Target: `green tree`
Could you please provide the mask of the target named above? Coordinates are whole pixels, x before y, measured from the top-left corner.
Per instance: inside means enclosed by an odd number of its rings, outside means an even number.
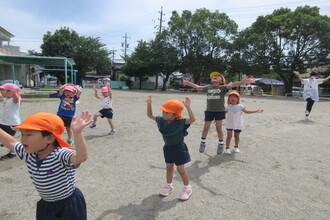
[[[43,43],[41,46],[43,56],[52,56],[73,58],[77,65],[73,68],[78,70],[77,78],[78,82],[85,76],[87,72],[94,70],[101,74],[106,71],[110,69],[110,61],[109,57],[110,53],[105,47],[105,44],[101,43],[99,38],[87,37],[83,36],[79,36],[77,32],[66,27],[64,27],[52,33],[48,31],[43,38]],[[63,84],[65,81],[63,73],[55,72],[52,74],[56,76]]]
[[[151,70],[152,66],[152,55],[150,45],[148,42],[140,40],[138,44],[133,53],[129,56],[124,57],[126,64],[123,68],[125,75],[132,77],[136,77],[139,79],[140,85],[140,90],[142,87],[142,81],[144,81],[145,77],[152,74],[150,70]]]
[[[320,15],[318,7],[303,6],[305,7],[298,7],[295,11],[285,8],[281,8],[266,16],[259,16],[252,26],[241,32],[238,37],[236,42],[241,45],[240,51],[243,55],[245,60],[250,64],[251,70],[258,74],[276,72],[281,80],[285,83],[286,92],[291,92],[294,76],[291,71],[298,69],[302,72],[308,68],[329,65],[330,57],[330,21],[329,17]]]
[[[215,70],[223,72],[226,68],[227,59],[226,54],[231,43],[237,32],[237,24],[225,14],[217,11],[211,12],[204,8],[202,9],[198,9],[194,14],[187,10],[183,11],[181,17],[176,11],[172,11],[172,15],[168,24],[169,25],[168,30],[171,33],[172,45],[179,49],[179,58],[181,62],[181,72],[189,72],[193,74],[194,81],[198,82],[201,76]]]

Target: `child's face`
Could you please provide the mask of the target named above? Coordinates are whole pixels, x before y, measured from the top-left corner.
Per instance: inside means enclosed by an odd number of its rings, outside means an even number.
[[[175,119],[177,115],[178,114],[172,113],[171,113],[163,111],[162,114],[162,115],[164,119],[164,120],[169,121],[171,121]]]
[[[25,129],[21,129],[21,143],[22,143],[24,148],[27,153],[33,153],[38,152],[43,149],[49,144],[53,143],[54,142],[54,138],[52,135],[43,137],[41,131],[31,130]]]
[[[10,90],[7,90],[1,89],[1,93],[2,97],[7,98],[12,98],[14,96],[14,92]]]
[[[229,98],[228,98],[232,106],[233,105],[237,105],[239,100],[239,98],[235,95],[230,95]]]
[[[74,93],[73,92],[68,90],[64,90],[64,95],[67,97],[72,97]]]
[[[211,83],[214,84],[219,84],[219,85],[223,83],[222,81],[222,77],[220,75],[216,75],[212,78]]]
[[[109,96],[109,92],[102,92],[102,96],[104,97],[108,97]]]

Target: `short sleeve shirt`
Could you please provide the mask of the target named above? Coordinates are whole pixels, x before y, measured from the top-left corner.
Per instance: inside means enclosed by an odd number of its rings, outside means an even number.
[[[207,92],[207,106],[206,111],[215,112],[224,112],[225,110],[225,94],[226,94],[228,90],[226,86],[225,85],[215,86],[210,85],[206,87],[202,90]]]
[[[67,97],[64,95],[63,95],[59,97],[60,99],[60,105],[59,105],[57,114],[62,116],[66,116],[73,117],[75,113],[76,109],[76,103],[79,98],[76,95],[72,97]]]
[[[172,122],[173,123],[169,123],[161,116],[157,116],[156,118],[156,122],[159,130],[162,135],[163,139],[164,139],[165,145],[174,145],[182,143],[184,141],[184,137],[188,135],[187,129],[189,128],[190,124],[185,124],[186,120],[185,118],[181,119],[177,119]]]
[[[319,101],[318,85],[323,83],[323,79],[304,79],[303,81],[304,87],[303,96],[305,100],[308,98],[310,98],[315,101]]]

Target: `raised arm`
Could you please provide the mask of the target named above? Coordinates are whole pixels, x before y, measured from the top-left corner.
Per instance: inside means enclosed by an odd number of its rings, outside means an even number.
[[[68,85],[69,84],[65,84],[60,87],[59,88],[59,96],[62,96],[64,91],[64,87]]]
[[[248,77],[240,81],[233,82],[229,84],[227,86],[226,85],[227,89],[229,89],[239,86],[239,85],[248,84],[254,83],[254,79],[252,75],[251,77]]]
[[[94,86],[93,85],[94,95],[95,97],[99,99],[101,98],[99,97],[97,88]]]
[[[302,83],[303,81],[303,80],[299,72],[300,71],[293,71],[293,75],[294,73]]]
[[[14,146],[18,141],[12,136],[7,133],[1,129],[0,130],[0,142],[7,148],[12,152],[14,151]]]
[[[243,112],[247,114],[256,113],[262,113],[264,110],[260,108],[256,109],[258,110],[250,110],[242,109]]]
[[[330,75],[324,79],[323,82],[326,81],[330,79]]]
[[[76,90],[76,95],[79,99],[80,95],[81,97],[82,91],[80,87],[76,85],[73,85]]]
[[[88,156],[88,147],[82,132],[84,128],[93,122],[94,121],[90,121],[91,115],[88,111],[83,111],[80,117],[78,118],[74,116],[71,123],[71,128],[74,136],[75,148],[76,152],[70,157],[70,163],[73,164],[79,164],[87,160]]]
[[[193,112],[192,111],[190,105],[191,107],[191,100],[187,97],[186,96],[184,101],[182,101],[182,102],[186,108],[188,112],[189,118],[185,120],[187,121],[184,123],[189,124],[190,124],[194,122],[196,120]]]
[[[152,102],[152,97],[150,94],[147,98],[146,102],[147,104],[147,115],[150,119],[155,120],[156,120],[156,118],[153,114],[152,109],[152,104],[151,106]]]
[[[206,87],[205,86],[201,86],[188,81],[187,79],[183,78],[183,85],[186,86],[190,86],[198,90],[202,90]]]
[[[106,83],[106,85],[108,89],[109,93],[109,97],[112,98],[112,93],[111,88],[110,84],[111,85],[110,81]]]

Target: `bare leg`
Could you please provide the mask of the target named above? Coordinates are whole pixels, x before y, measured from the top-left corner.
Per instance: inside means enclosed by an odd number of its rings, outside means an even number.
[[[185,169],[184,165],[179,165],[181,166],[177,166],[177,170],[179,173],[182,179],[184,185],[187,186],[189,185],[189,177]]]
[[[166,163],[166,180],[168,184],[172,183],[173,179],[174,165],[174,163]]]
[[[223,140],[223,136],[222,125],[222,120],[217,120],[215,121],[216,125],[216,129],[218,136],[219,140]]]
[[[233,132],[229,130],[227,130],[226,145],[226,149],[229,149],[230,148],[230,144],[232,136],[232,134]],[[236,139],[235,140],[236,142]]]
[[[210,130],[211,121],[206,121],[205,120],[203,129],[202,134],[202,138],[206,139],[206,138],[208,134],[209,128]]]

